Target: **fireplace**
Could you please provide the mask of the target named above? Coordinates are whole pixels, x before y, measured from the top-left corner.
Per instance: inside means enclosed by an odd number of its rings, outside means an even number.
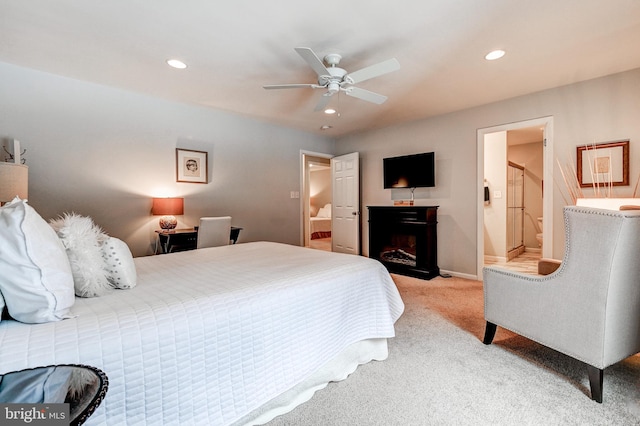
[[[416,244],[416,238],[414,235],[392,234],[390,238],[389,245],[385,245],[381,251],[379,257],[382,261],[397,263],[413,267],[417,267]]]
[[[385,265],[390,272],[429,279],[439,275],[439,268],[437,264],[437,206],[386,207],[369,206],[369,257],[375,258]]]

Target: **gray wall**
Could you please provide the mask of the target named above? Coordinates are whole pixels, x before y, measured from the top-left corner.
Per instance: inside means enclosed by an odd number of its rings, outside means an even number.
[[[22,143],[29,168],[29,203],[47,220],[69,211],[91,216],[108,233],[127,242],[136,256],[150,254],[155,241],[158,218],[150,215],[152,196],[185,196],[185,215],[179,217],[179,227],[192,227],[202,215],[232,215],[234,225],[244,227],[239,241],[269,240],[295,244],[301,243],[301,200],[290,198],[290,191],[300,191],[300,149],[331,154],[335,148],[333,140],[214,110],[163,100],[1,63],[0,65],[0,146],[14,137]],[[176,183],[175,147],[208,151],[210,184]]]
[[[636,123],[640,112],[640,69],[503,101],[437,117],[341,138],[337,141],[209,109],[167,101],[0,63],[0,138],[17,138],[27,150],[30,179],[30,203],[47,219],[71,210],[91,216],[110,234],[126,241],[136,256],[151,253],[158,218],[149,215],[152,196],[185,196],[185,213],[178,226],[192,226],[201,215],[232,215],[234,225],[245,227],[240,241],[268,240],[300,244],[301,201],[290,198],[290,191],[300,191],[300,150],[340,154],[359,150],[362,160],[363,252],[368,254],[367,205],[391,205],[393,198],[409,198],[408,191],[382,189],[382,157],[429,151],[436,151],[437,187],[416,190],[417,205],[439,205],[439,266],[446,271],[475,276],[477,235],[477,129],[553,115],[555,154],[561,164],[575,162],[575,148],[579,145],[631,138],[630,187],[617,188],[617,196],[631,196],[640,168],[640,128]],[[175,147],[209,151],[210,184],[175,183]],[[562,210],[566,197],[558,166],[554,164],[555,182],[544,185],[554,190],[554,258],[562,257],[564,245]]]
[[[336,145],[339,154],[355,151],[359,151],[362,159],[363,251],[368,253],[367,205],[392,205],[392,198],[408,198],[408,194],[398,194],[399,190],[384,190],[382,186],[382,157],[430,151],[436,151],[436,188],[416,190],[417,205],[439,205],[438,245],[440,269],[476,276],[477,217],[477,129],[485,128],[547,116],[554,117],[554,154],[561,164],[575,163],[575,146],[630,138],[630,186],[616,188],[616,196],[631,196],[640,171],[640,127],[637,120],[640,115],[640,68],[623,73],[519,97],[437,117],[341,138]],[[558,165],[554,164],[554,182],[545,182],[545,190],[554,190],[554,216],[553,258],[561,258],[564,252],[564,240],[562,211],[567,195]]]

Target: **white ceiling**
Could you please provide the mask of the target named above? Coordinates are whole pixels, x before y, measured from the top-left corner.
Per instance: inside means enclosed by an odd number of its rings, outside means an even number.
[[[377,0],[280,0],[273,2],[250,0],[215,1],[209,0],[0,0],[0,61],[165,98],[238,113],[319,134],[322,124],[334,126],[322,134],[337,136],[436,115],[640,67],[640,0],[488,0],[401,0],[393,2]],[[401,70],[363,82],[357,86],[389,97],[381,106],[343,95],[331,100],[341,115],[328,116],[313,110],[323,92],[319,89],[263,90],[263,84],[314,83],[317,76],[293,49],[297,47],[311,47],[320,58],[331,52],[344,56],[340,66],[350,72],[395,57],[401,63]],[[484,54],[496,48],[506,50],[506,56],[498,61],[485,61]],[[179,58],[188,64],[186,71],[169,68],[164,61],[170,58]]]

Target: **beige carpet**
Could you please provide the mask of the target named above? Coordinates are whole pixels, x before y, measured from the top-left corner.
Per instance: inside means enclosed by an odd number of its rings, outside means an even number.
[[[327,251],[332,251],[332,242],[331,237],[327,237],[329,238],[312,239],[309,243],[309,247],[315,249]]]
[[[396,337],[389,341],[389,358],[382,362],[374,362],[361,366],[345,381],[333,383],[317,393],[311,400],[287,414],[274,419],[269,425],[564,425],[640,425],[640,356],[636,355],[606,369],[604,383],[604,404],[598,404],[590,399],[586,368],[579,362],[500,328],[492,345],[483,345],[481,341],[484,331],[482,283],[458,278],[438,278],[428,281],[393,275],[407,308],[396,324]]]

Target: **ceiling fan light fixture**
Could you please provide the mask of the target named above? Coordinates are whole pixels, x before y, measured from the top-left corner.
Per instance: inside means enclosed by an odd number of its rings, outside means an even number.
[[[187,65],[183,62],[179,60],[175,59],[168,59],[166,62],[168,65],[174,68],[179,69],[183,69],[187,68]]]
[[[331,96],[344,92],[349,96],[377,104],[381,104],[388,100],[386,96],[352,86],[359,83],[400,69],[400,63],[394,58],[363,68],[351,73],[337,66],[342,58],[339,54],[329,54],[324,57],[324,61],[320,60],[310,47],[296,47],[295,50],[317,75],[317,84],[293,84],[263,85],[263,88],[268,89],[309,88],[327,90],[313,111],[324,111],[329,115],[337,112],[332,109],[324,109],[329,102]]]
[[[485,55],[485,59],[490,61],[502,58],[505,54],[506,52],[503,50],[501,50],[497,49],[499,50],[494,50],[490,52]]]
[[[328,92],[331,96],[332,95],[339,92],[340,90],[340,84],[336,82],[330,82],[327,87]]]

